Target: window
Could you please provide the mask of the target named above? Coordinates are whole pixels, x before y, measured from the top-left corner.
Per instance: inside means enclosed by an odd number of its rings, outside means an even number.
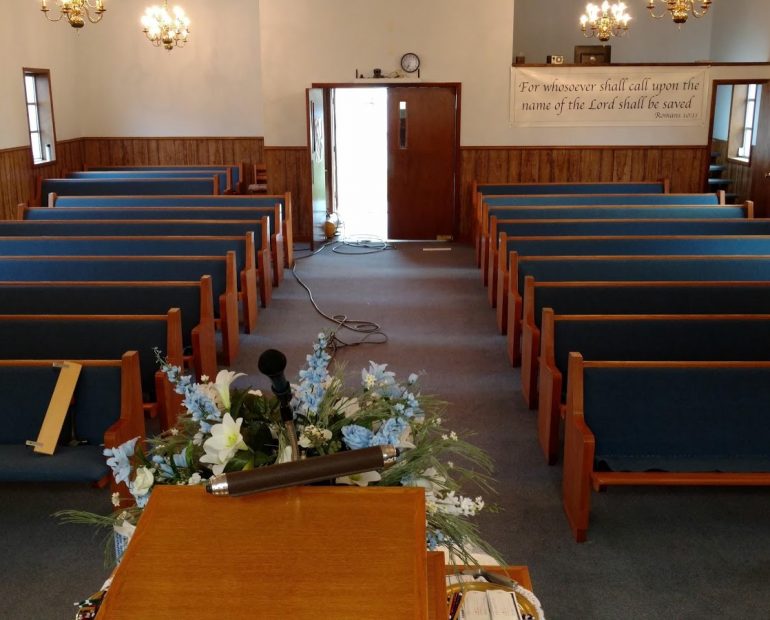
[[[28,69],[23,69],[27,117],[33,161],[35,165],[49,164],[55,161],[55,135],[50,80],[50,71],[41,69]]]
[[[749,84],[747,89],[743,129],[743,139],[742,144],[738,147],[737,152],[738,157],[749,159],[752,145],[756,144],[756,124],[759,108],[758,104],[759,90],[757,84]]]
[[[733,86],[730,121],[728,152],[728,159],[742,163],[749,163],[752,149],[756,142],[757,128],[760,104],[761,84],[736,84]]]

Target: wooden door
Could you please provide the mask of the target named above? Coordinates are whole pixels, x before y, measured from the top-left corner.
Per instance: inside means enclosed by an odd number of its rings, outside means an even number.
[[[457,147],[457,89],[453,86],[406,86],[388,88],[388,236],[392,239],[452,239],[455,214]]]
[[[757,217],[770,217],[770,84],[766,83],[762,87],[760,110],[757,129],[757,142],[751,152],[751,167],[752,173],[750,198],[755,204],[755,213]]]
[[[326,125],[327,121],[325,111],[328,94],[327,89],[319,88],[308,88],[306,92],[307,98],[308,144],[310,159],[312,214],[312,225],[311,246],[313,250],[325,241],[324,226],[328,211],[330,185],[327,178],[329,168],[328,146],[326,138],[328,134]]]

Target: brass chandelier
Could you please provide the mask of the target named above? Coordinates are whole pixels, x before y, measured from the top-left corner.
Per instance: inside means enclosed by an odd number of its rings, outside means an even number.
[[[649,10],[650,14],[653,18],[662,18],[669,12],[674,23],[678,24],[679,27],[686,22],[690,14],[697,18],[703,17],[708,11],[712,3],[712,0],[649,0],[646,8]],[[663,11],[659,14],[655,14],[655,8],[661,4]]]
[[[82,28],[85,24],[87,19],[89,23],[96,23],[101,20],[105,11],[103,0],[53,0],[59,11],[58,17],[52,18],[49,14],[51,11],[47,4],[47,0],[41,0],[41,10],[49,21],[57,22],[65,18],[72,27],[78,29]]]
[[[595,37],[602,41],[606,41],[615,36],[624,36],[628,31],[631,16],[626,12],[626,3],[620,2],[611,4],[606,0],[600,6],[589,2],[586,7],[586,13],[581,16],[580,21],[581,29],[585,37]]]
[[[143,32],[155,47],[163,47],[169,51],[176,47],[181,47],[188,41],[190,20],[181,8],[176,5],[171,12],[168,11],[167,0],[163,0],[162,6],[157,5],[147,8],[141,20],[143,27]]]

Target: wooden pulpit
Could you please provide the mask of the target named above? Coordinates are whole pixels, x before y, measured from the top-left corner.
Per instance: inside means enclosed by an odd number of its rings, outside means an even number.
[[[295,487],[239,497],[216,497],[206,494],[203,487],[157,486],[153,493],[97,617],[102,620],[135,620],[142,617],[157,620],[246,620],[360,619],[372,618],[429,619],[427,554],[425,548],[425,502],[422,488]],[[431,595],[431,613],[435,613],[434,601],[440,602],[441,594]]]

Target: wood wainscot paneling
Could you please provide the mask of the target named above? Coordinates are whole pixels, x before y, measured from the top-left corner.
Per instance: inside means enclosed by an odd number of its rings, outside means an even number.
[[[295,241],[310,242],[312,235],[312,206],[310,180],[310,155],[308,147],[271,147],[264,147],[265,158],[268,174],[268,194],[277,194],[290,191],[292,195],[293,215],[294,226],[293,231]]]
[[[35,178],[40,175],[46,178],[63,176],[64,172],[83,169],[83,139],[75,139],[56,142],[56,159],[55,163],[34,166],[32,162],[31,150],[29,146],[0,150],[0,219],[16,219],[16,207],[19,203],[27,201],[32,197]]]
[[[147,165],[207,165],[244,163],[247,183],[254,163],[264,163],[264,139],[260,137],[88,137],[84,139],[84,160],[86,164],[94,166]]]
[[[550,182],[612,182],[655,181],[667,178],[671,180],[671,192],[682,193],[702,192],[705,185],[709,151],[708,146],[572,147],[486,147],[469,146],[461,148],[461,209],[457,239],[470,240],[472,218],[471,207],[471,184],[475,180],[479,183]]]

